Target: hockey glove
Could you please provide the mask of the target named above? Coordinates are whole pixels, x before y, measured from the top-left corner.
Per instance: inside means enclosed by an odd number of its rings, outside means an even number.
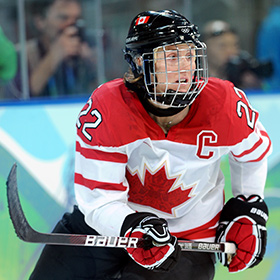
[[[222,211],[219,224],[216,235],[216,242],[234,242],[237,247],[237,252],[231,259],[227,254],[221,253],[218,254],[218,258],[223,265],[228,267],[229,272],[238,272],[254,266],[261,262],[265,253],[267,240],[266,224],[268,217],[268,209],[266,203],[257,195],[253,195],[246,199],[243,195],[240,195],[235,198],[231,198],[225,205]]]
[[[177,242],[177,238],[171,235],[168,229],[166,220],[156,217],[158,216],[148,213],[136,213],[130,215],[126,218],[122,227],[121,234],[127,237],[135,237],[143,239],[138,248],[128,248],[126,249],[130,257],[141,266],[154,271],[168,271],[175,266],[179,258],[181,250]]]

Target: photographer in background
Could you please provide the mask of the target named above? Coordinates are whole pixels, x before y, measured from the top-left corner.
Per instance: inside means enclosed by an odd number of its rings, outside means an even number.
[[[271,75],[272,73],[272,66],[270,62],[260,63],[247,52],[240,49],[239,37],[235,30],[226,22],[219,20],[215,20],[207,23],[204,28],[203,33],[203,39],[207,46],[207,51],[209,59],[209,75],[211,76],[229,80],[235,84],[235,86],[244,89],[262,89],[262,79]]]
[[[27,51],[30,97],[49,96],[54,97],[63,95],[82,94],[89,94],[95,85],[95,63],[93,50],[85,40],[82,35],[82,26],[78,25],[82,23],[81,16],[82,11],[80,2],[76,0],[47,0],[43,1],[33,1],[30,5],[29,11],[32,11],[34,24],[39,34],[37,38],[29,40],[26,47]],[[21,90],[20,72],[18,72],[13,84],[20,92]],[[14,96],[19,94],[11,93]]]

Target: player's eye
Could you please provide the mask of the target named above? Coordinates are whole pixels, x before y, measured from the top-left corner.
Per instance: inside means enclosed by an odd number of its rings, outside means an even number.
[[[171,52],[173,53],[168,53],[167,56],[168,59],[177,59],[178,55],[177,52]]]

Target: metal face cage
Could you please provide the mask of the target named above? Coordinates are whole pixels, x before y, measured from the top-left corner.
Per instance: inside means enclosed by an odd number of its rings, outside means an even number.
[[[208,81],[208,70],[206,50],[206,45],[202,42],[200,46],[198,46],[191,42],[186,42],[182,43],[178,43],[161,46],[153,49],[153,52],[142,54],[142,58],[144,79],[145,86],[150,100],[155,104],[164,107],[185,107],[191,104],[202,90]]]

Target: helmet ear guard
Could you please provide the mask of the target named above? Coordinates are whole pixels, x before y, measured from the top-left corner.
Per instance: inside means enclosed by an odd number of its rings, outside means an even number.
[[[155,72],[154,71],[154,67],[153,63],[154,61],[153,54],[143,54],[143,66],[144,80],[146,87],[148,87],[152,85],[151,73]]]
[[[134,60],[135,60],[135,58],[130,52],[124,51],[124,57],[125,59],[128,63],[133,73],[135,78],[139,77],[142,71],[141,68],[142,70],[141,66],[137,66]]]

